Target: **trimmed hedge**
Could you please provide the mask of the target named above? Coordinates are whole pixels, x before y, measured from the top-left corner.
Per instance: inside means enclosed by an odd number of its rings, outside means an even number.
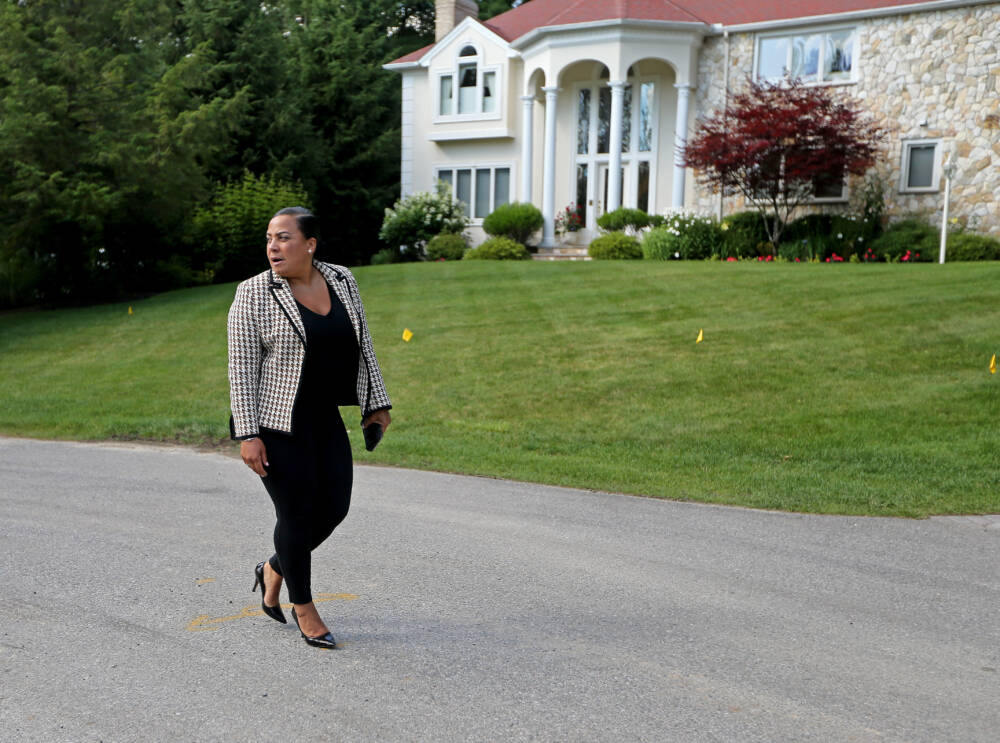
[[[730,257],[755,257],[772,253],[773,251],[762,216],[758,211],[745,211],[735,213],[727,216],[723,219],[721,227],[725,234],[719,255],[724,259]],[[766,215],[768,220],[772,219],[773,215]]]
[[[972,233],[961,233],[947,237],[946,256],[946,261],[971,261],[1000,260],[1000,240],[984,235]]]
[[[468,246],[463,234],[442,233],[431,239],[427,244],[425,249],[427,260],[436,261],[441,259],[448,260],[461,260]]]
[[[932,261],[936,258],[939,241],[939,234],[931,225],[918,219],[910,218],[891,224],[881,236],[873,241],[872,248],[878,257],[891,261],[896,261],[909,254],[908,260],[917,261]]]
[[[500,236],[489,238],[478,246],[465,252],[463,260],[523,260],[530,259],[531,255],[524,245],[507,237]]]
[[[532,235],[543,227],[544,221],[541,211],[531,203],[512,202],[498,207],[484,219],[482,226],[485,232],[491,236],[508,238],[523,245],[527,244]]]
[[[591,258],[596,260],[619,259],[641,259],[643,255],[638,239],[625,233],[615,231],[597,238],[591,242],[588,251]]]
[[[630,227],[636,231],[649,225],[650,221],[649,215],[644,210],[621,207],[613,211],[603,214],[597,221],[598,227],[607,232],[620,232]]]

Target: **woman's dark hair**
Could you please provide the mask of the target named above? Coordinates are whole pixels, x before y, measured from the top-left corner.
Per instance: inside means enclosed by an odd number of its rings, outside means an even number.
[[[298,206],[280,209],[274,216],[279,216],[290,215],[296,217],[297,225],[303,235],[307,240],[311,238],[316,238],[317,242],[317,246],[321,246],[322,242],[320,234],[319,221],[308,209]]]

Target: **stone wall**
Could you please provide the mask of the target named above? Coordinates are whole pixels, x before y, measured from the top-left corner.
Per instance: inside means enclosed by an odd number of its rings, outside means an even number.
[[[916,215],[939,220],[943,203],[943,177],[940,192],[923,194],[900,193],[902,142],[911,139],[940,139],[944,158],[952,154],[956,168],[952,186],[950,214],[976,231],[1000,235],[1000,15],[1000,2],[987,5],[870,19],[858,22],[858,83],[837,86],[837,92],[857,100],[872,113],[885,132],[882,157],[870,174],[883,181],[889,214],[893,217]],[[707,39],[701,53],[696,106],[698,116],[708,115],[722,106],[725,41],[721,36]],[[752,69],[755,34],[730,35],[730,91],[743,85]],[[698,211],[716,214],[720,198],[698,187],[694,205]],[[726,197],[725,213],[745,208],[742,199]],[[858,192],[857,183],[852,183],[851,192]]]

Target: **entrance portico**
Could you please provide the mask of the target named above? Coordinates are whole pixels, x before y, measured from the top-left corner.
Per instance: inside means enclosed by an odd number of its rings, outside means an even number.
[[[533,105],[543,100],[542,182],[543,247],[555,245],[555,218],[563,201],[577,210],[589,231],[596,230],[596,218],[623,205],[651,211],[683,208],[687,175],[680,159],[690,123],[690,94],[705,27],[701,24],[623,21],[613,21],[579,27],[537,29],[512,44],[523,56],[526,86],[522,99],[525,137],[522,141],[522,201],[530,201],[537,154],[533,139]]]

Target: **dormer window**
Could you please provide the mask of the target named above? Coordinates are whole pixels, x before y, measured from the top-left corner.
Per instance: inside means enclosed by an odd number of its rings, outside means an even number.
[[[454,70],[438,75],[438,116],[443,117],[495,114],[498,110],[498,67],[485,67],[479,50],[470,43],[462,47],[455,61]]]

